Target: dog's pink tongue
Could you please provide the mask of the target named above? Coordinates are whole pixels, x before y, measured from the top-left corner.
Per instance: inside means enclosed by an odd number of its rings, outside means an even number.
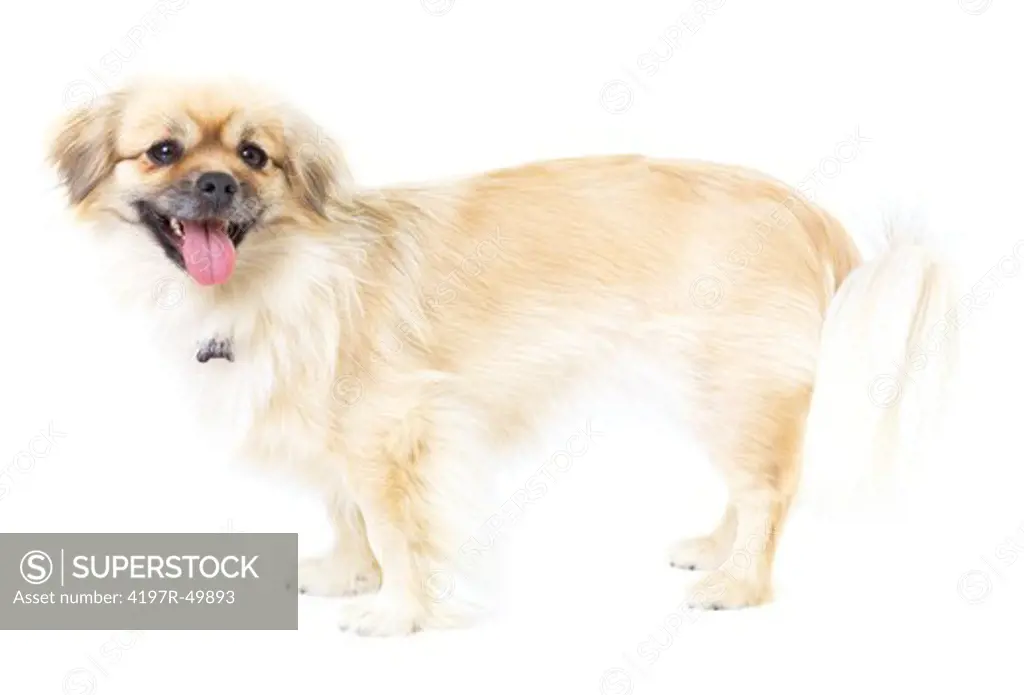
[[[226,233],[226,226],[213,223],[206,223],[190,221],[182,221],[184,241],[182,251],[187,271],[194,280],[202,285],[215,285],[227,281],[232,274],[235,262],[235,247]]]

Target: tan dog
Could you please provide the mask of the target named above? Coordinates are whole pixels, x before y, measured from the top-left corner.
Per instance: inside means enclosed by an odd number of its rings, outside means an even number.
[[[92,224],[118,264],[112,278],[129,301],[150,303],[155,285],[171,278],[189,283],[177,307],[153,312],[164,330],[162,344],[196,382],[204,417],[234,428],[244,456],[289,467],[322,488],[335,524],[336,546],[331,556],[302,563],[299,581],[307,592],[334,595],[364,593],[345,604],[342,624],[367,634],[394,634],[455,622],[463,609],[431,593],[438,572],[454,572],[471,531],[460,513],[486,467],[486,448],[537,423],[567,388],[627,355],[649,359],[690,409],[689,421],[727,481],[731,499],[717,529],[707,537],[681,541],[670,552],[674,566],[710,571],[691,593],[690,604],[718,609],[757,605],[770,599],[773,554],[800,476],[802,448],[824,329],[854,342],[880,311],[900,317],[910,347],[946,309],[946,278],[927,252],[914,245],[891,248],[867,267],[838,221],[783,185],[757,173],[724,166],[623,156],[555,161],[493,172],[444,186],[363,191],[356,189],[335,146],[304,117],[251,89],[147,83],[120,91],[70,114],[53,143],[51,156],[80,218]],[[886,291],[906,276],[915,283],[912,302],[882,304]],[[867,384],[858,384],[852,398],[868,399]],[[842,309],[828,310],[841,287]]]

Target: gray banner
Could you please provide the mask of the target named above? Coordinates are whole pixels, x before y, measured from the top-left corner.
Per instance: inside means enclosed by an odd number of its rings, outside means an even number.
[[[30,630],[37,629],[142,629],[297,630],[297,534],[210,534],[67,534],[0,534],[0,629]]]

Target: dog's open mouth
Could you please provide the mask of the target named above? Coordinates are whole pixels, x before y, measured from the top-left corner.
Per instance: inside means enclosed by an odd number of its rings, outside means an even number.
[[[140,201],[137,205],[141,219],[154,235],[169,257],[201,285],[215,285],[224,283],[230,278],[234,269],[236,257],[236,246],[244,236],[248,228],[221,218],[187,219],[170,216],[159,211],[148,203]]]

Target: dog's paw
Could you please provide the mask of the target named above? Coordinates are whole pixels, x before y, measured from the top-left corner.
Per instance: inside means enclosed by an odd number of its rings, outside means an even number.
[[[759,605],[768,601],[770,592],[768,588],[748,577],[737,577],[717,569],[705,577],[691,589],[687,603],[691,608],[711,610],[734,609]]]
[[[393,636],[408,635],[421,629],[423,625],[421,609],[413,602],[406,600],[396,600],[391,597],[379,594],[360,596],[348,599],[342,609],[338,625],[342,630],[351,631],[363,636]]]
[[[718,569],[728,558],[731,548],[723,547],[712,539],[707,537],[680,540],[669,550],[669,562],[671,566],[682,569],[708,571]]]
[[[317,596],[350,596],[377,591],[381,582],[381,572],[375,564],[366,562],[351,562],[345,556],[331,556],[313,558],[301,561],[298,570],[298,587],[300,593]]]

